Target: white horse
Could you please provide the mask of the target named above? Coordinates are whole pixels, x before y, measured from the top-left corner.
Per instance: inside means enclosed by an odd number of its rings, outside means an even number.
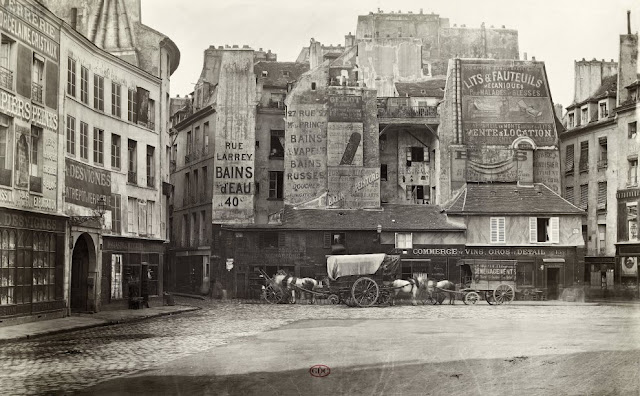
[[[389,285],[392,289],[390,293],[390,305],[395,305],[395,300],[399,293],[410,294],[411,296],[412,305],[416,306],[417,304],[416,298],[418,295],[418,293],[425,289],[427,278],[423,275],[419,275],[411,279],[406,280],[400,279],[393,280]]]
[[[274,287],[275,287],[282,291],[284,295],[290,295],[291,296],[289,300],[290,303],[296,303],[296,296],[302,296],[303,292],[311,305],[315,302],[315,297],[313,291],[318,285],[318,281],[312,278],[298,278],[290,275],[280,269],[274,276],[271,281]]]

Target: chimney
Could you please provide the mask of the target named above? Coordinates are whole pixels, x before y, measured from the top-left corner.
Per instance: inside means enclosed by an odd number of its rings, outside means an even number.
[[[554,105],[554,109],[556,117],[560,120],[562,119],[563,113],[563,108],[562,104],[556,103]]]
[[[525,61],[528,60],[527,57],[527,52],[524,52],[523,55],[523,57]]]
[[[630,17],[630,11],[627,11],[627,34],[620,35],[620,51],[618,68],[617,93],[617,107],[631,99],[630,98],[629,92],[624,88],[637,80],[638,54],[638,34],[631,34]]]
[[[351,32],[350,31],[348,35],[345,35],[345,47],[348,48],[349,48],[355,45],[355,36],[351,34]]]
[[[314,68],[323,63],[323,55],[322,46],[320,42],[316,41],[312,38],[310,42],[309,52],[309,56],[310,70]]]

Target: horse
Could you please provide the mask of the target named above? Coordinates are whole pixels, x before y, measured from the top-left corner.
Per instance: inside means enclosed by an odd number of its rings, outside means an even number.
[[[393,280],[389,285],[392,289],[390,293],[390,304],[391,306],[395,305],[395,300],[399,293],[410,294],[411,296],[412,305],[417,306],[416,297],[420,291],[424,290],[426,283],[426,277],[422,275],[417,276],[407,280],[399,279]]]
[[[315,297],[313,291],[318,285],[318,281],[312,278],[304,277],[306,278],[299,278],[292,276],[283,270],[279,270],[274,276],[271,281],[273,286],[282,291],[285,296],[290,294],[289,303],[296,303],[296,296],[300,296],[304,293],[306,297],[311,297],[307,299],[311,305],[315,302]]]
[[[455,303],[455,293],[456,288],[454,283],[448,280],[437,281],[429,280],[426,287],[427,291],[432,298],[436,300],[437,303],[442,304],[447,297],[449,298],[449,304],[451,305]]]

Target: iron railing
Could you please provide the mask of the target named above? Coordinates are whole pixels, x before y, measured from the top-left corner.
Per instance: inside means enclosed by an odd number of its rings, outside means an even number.
[[[128,177],[127,179],[128,183],[137,184],[137,172],[133,172],[129,171],[128,173]]]
[[[32,82],[32,83],[31,97],[33,101],[43,104],[43,86],[34,82]]]
[[[0,67],[0,86],[7,89],[12,90],[13,90],[13,72],[3,67]]]
[[[379,104],[377,111],[379,118],[433,118],[438,116],[437,110],[437,106],[412,106],[394,105],[380,106]]]

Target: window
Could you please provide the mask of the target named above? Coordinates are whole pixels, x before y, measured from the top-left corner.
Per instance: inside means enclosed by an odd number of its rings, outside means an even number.
[[[66,151],[68,154],[75,155],[75,142],[76,122],[75,118],[71,116],[67,115],[66,132]]]
[[[520,286],[533,286],[534,266],[534,262],[526,262],[518,261],[516,269],[516,284]]]
[[[573,203],[574,203],[574,187],[572,186],[567,186],[565,189],[565,199],[570,202]]]
[[[104,111],[104,78],[94,73],[94,108],[101,111]]]
[[[598,167],[599,169],[606,168],[608,164],[607,147],[607,139],[606,137],[603,137],[599,138],[599,154]]]
[[[555,243],[559,243],[559,217],[529,217],[530,233],[530,242],[533,243],[546,242]]]
[[[388,169],[387,164],[381,164],[380,175],[381,182],[382,181],[387,181],[388,179]]]
[[[200,235],[199,243],[200,245],[204,245],[207,241],[206,230],[206,223],[205,216],[206,218],[206,213],[204,210],[200,211],[200,218],[199,222],[200,226],[199,237]]]
[[[580,142],[580,151],[579,168],[580,172],[588,172],[589,161],[588,160],[589,149],[588,148],[588,141],[582,141],[584,142]]]
[[[147,231],[147,202],[145,201],[139,200],[138,203],[138,233],[141,235],[146,235]]]
[[[121,169],[121,137],[116,134],[111,134],[111,167],[115,169]]]
[[[505,243],[505,217],[491,217],[490,220],[490,243]]]
[[[123,297],[122,283],[123,267],[123,254],[111,254],[111,299],[122,299]]]
[[[633,202],[629,203],[626,203],[627,213],[627,221],[629,241],[638,241],[638,233],[637,214],[638,216],[637,207],[637,202]]]
[[[197,243],[199,240],[198,230],[199,231],[198,217],[196,212],[192,212],[194,213],[191,213],[191,221],[190,226],[191,224],[190,239],[190,246],[197,246]]]
[[[127,221],[128,219],[127,228],[127,232],[133,234],[137,234],[137,211],[138,203],[136,198],[129,197],[127,203]]]
[[[637,185],[637,177],[638,163],[638,159],[636,158],[631,158],[633,159],[628,159],[628,180],[627,184],[630,186],[634,186]]]
[[[628,138],[635,138],[637,133],[637,123],[635,120],[634,122],[628,123]]]
[[[147,205],[146,212],[147,218],[146,222],[147,226],[147,235],[149,236],[153,236],[154,234],[154,228],[153,226],[155,203],[154,201],[147,200]]]
[[[330,247],[335,247],[339,246],[344,248],[346,245],[346,233],[342,232],[332,232],[330,235],[331,238],[330,243]]]
[[[137,184],[137,142],[133,140],[129,139],[128,142],[128,182],[130,183]]]
[[[199,181],[198,174],[198,170],[196,169],[197,170],[193,170],[193,180],[192,187],[193,191],[188,191],[191,196],[194,203],[199,201],[198,188]]]
[[[412,233],[395,233],[395,248],[398,249],[411,249],[412,247]]]
[[[11,157],[9,143],[9,124],[8,117],[0,114],[0,184],[5,185],[11,186]]]
[[[0,86],[13,91],[13,80],[14,68],[12,65],[12,46],[14,42],[6,36],[3,35],[0,42]]]
[[[197,155],[195,156],[198,157],[198,150],[201,146],[200,145],[201,136],[200,135],[200,127],[198,126],[196,126],[194,132],[194,148],[193,152]]]
[[[406,185],[406,199],[414,201],[414,203],[424,204],[428,204],[430,199],[429,194],[430,194],[430,190],[429,186],[417,185]]]
[[[603,119],[608,117],[608,113],[607,104],[606,102],[603,102],[599,103],[599,119]]]
[[[604,182],[598,182],[598,186],[597,205],[597,209],[605,209],[607,200],[606,198],[607,192],[607,183],[606,181]]]
[[[284,158],[284,153],[285,137],[284,130],[271,130],[270,147],[270,158]]]
[[[268,103],[268,107],[271,108],[280,109],[284,109],[284,104],[285,94],[281,93],[271,93],[270,98]]]
[[[153,99],[149,99],[148,102],[148,116],[147,118],[148,122],[148,126],[151,130],[155,129],[155,102]]]
[[[187,153],[185,154],[190,155],[192,152],[192,148],[193,144],[192,137],[192,133],[193,132],[189,131],[187,133]],[[189,160],[185,160],[185,162],[189,162]]]
[[[88,160],[88,128],[88,124],[85,123],[81,121],[80,124],[80,157],[83,159]]]
[[[43,129],[33,126],[31,128],[31,146],[30,169],[29,189],[34,192],[42,193],[42,179],[43,157]]]
[[[128,121],[135,123],[137,123],[137,91],[135,90],[128,90],[128,96],[127,100],[128,110],[127,117]]]
[[[202,199],[205,201],[209,201],[208,197],[209,195],[207,190],[208,188],[208,168],[203,166],[202,171],[202,186],[203,184],[202,191]],[[256,190],[256,194],[258,193]]]
[[[269,199],[283,199],[283,179],[284,171],[269,171]]]
[[[120,234],[122,230],[121,225],[122,208],[121,207],[121,194],[112,194],[112,232]]]
[[[183,194],[184,200],[183,205],[187,205],[190,204],[191,192],[190,175],[187,171],[187,173],[185,173],[185,191],[184,189]]]
[[[209,140],[209,122],[205,122],[203,125],[203,130],[204,142],[203,153],[205,156],[208,152]]]
[[[574,167],[574,145],[572,144],[567,146],[566,145],[565,164],[566,173],[573,173]]]
[[[259,244],[261,248],[277,248],[278,246],[279,238],[279,234],[276,232],[262,232],[261,234],[260,232],[260,237]]]
[[[88,85],[89,73],[87,68],[83,66],[81,66],[81,101],[86,104],[89,104],[89,97],[88,95],[89,89]]]
[[[76,96],[76,61],[69,57],[68,60],[68,69],[67,94],[74,97]]]
[[[572,112],[568,114],[568,128],[573,128],[575,125],[575,114]]]
[[[406,163],[407,167],[411,166],[412,162],[429,162],[429,147],[406,147]]]
[[[31,99],[43,105],[44,69],[45,65],[44,58],[34,52],[33,57],[33,63],[32,92]]]
[[[112,82],[112,92],[111,96],[112,100],[112,107],[111,111],[113,115],[117,117],[121,117],[121,87],[118,83]]]
[[[316,82],[312,82],[311,85],[311,90],[314,91],[316,90]]]
[[[584,184],[580,185],[580,200],[579,207],[583,209],[587,209],[588,205],[588,184]]]
[[[182,220],[181,235],[182,236],[181,241],[182,246],[186,246],[188,245],[189,237],[189,231],[188,216],[189,215],[185,214],[182,216]]]
[[[588,107],[583,107],[581,110],[581,125],[584,125],[588,124],[589,120],[588,113]]]
[[[155,164],[154,155],[155,149],[151,146],[147,146],[146,161],[146,165],[147,187],[155,187]]]
[[[94,128],[93,145],[93,157],[94,163],[100,164],[104,164],[104,132],[102,129]]]

